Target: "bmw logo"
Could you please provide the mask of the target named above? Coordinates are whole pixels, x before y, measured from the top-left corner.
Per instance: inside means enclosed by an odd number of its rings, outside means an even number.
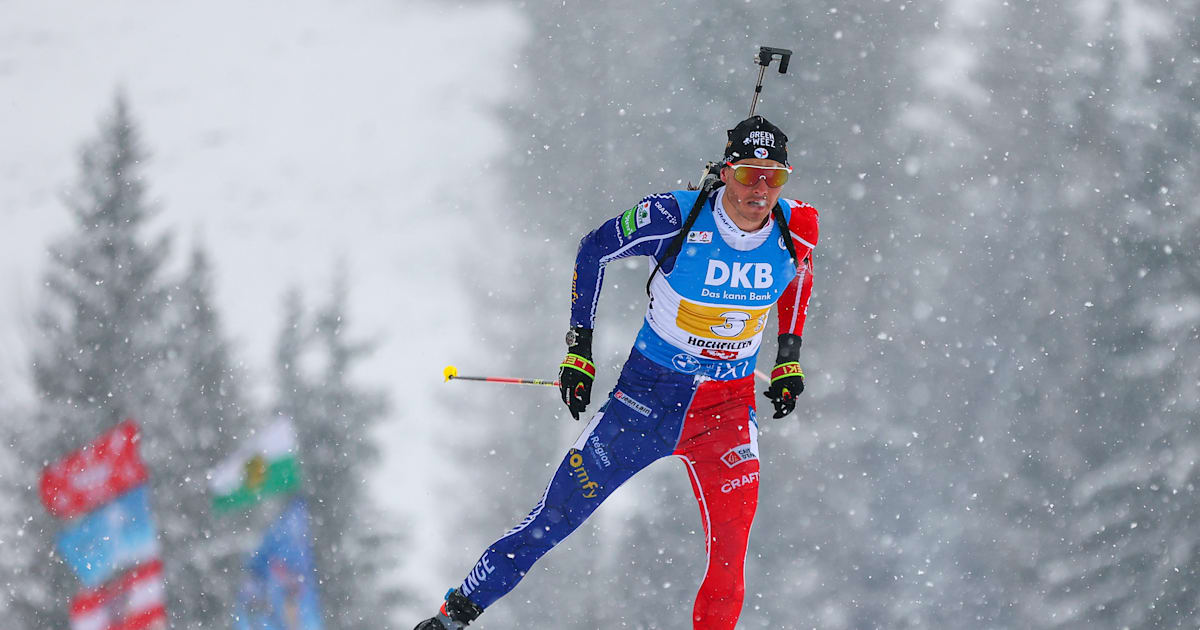
[[[684,373],[694,373],[700,369],[700,362],[694,357],[685,353],[676,354],[672,359],[672,363],[676,369]]]

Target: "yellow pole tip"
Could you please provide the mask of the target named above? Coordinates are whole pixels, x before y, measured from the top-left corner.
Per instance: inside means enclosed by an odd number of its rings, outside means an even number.
[[[446,382],[450,382],[449,381],[457,376],[457,370],[455,366],[450,365],[443,369],[443,375]]]

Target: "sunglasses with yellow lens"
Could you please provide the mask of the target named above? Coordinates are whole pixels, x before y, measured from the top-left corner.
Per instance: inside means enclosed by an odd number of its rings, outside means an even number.
[[[733,170],[733,177],[738,183],[748,186],[755,186],[760,179],[765,181],[767,186],[771,188],[777,188],[782,186],[787,182],[792,166],[768,167],[745,164],[733,164],[726,161],[726,166]]]

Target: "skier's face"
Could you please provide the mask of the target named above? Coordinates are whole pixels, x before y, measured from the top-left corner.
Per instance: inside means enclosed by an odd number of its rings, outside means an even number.
[[[727,187],[723,199],[723,204],[730,217],[739,228],[748,231],[757,230],[765,224],[782,191],[782,186],[771,188],[764,179],[758,179],[751,185],[742,184],[733,177],[733,169],[726,167],[721,170],[720,177]],[[737,161],[737,165],[748,165],[768,167],[783,167],[780,163],[772,160],[752,158]]]

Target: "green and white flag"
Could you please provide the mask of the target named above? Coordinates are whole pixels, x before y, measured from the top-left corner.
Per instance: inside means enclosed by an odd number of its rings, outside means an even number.
[[[245,508],[258,502],[265,496],[290,492],[299,487],[300,478],[297,437],[289,417],[281,416],[271,424],[261,430],[233,455],[210,472],[210,484],[213,494],[213,507],[216,512],[223,512]]]

